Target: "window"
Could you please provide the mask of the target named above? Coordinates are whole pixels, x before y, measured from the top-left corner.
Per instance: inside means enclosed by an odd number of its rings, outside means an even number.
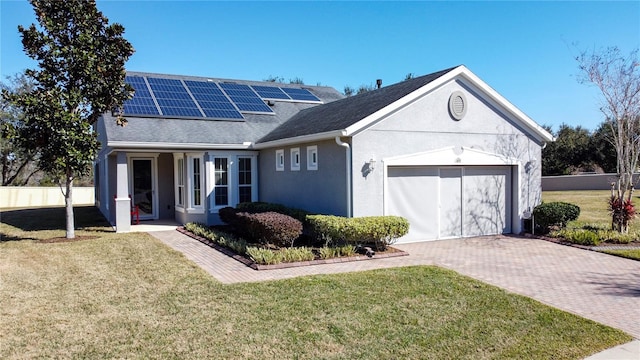
[[[215,206],[229,206],[229,192],[228,163],[228,158],[215,158],[214,163],[214,202]]]
[[[284,150],[282,149],[278,150],[276,150],[276,171],[284,171],[285,163],[284,154]]]
[[[238,164],[238,187],[239,203],[248,202],[252,202],[252,178],[251,173],[252,169],[251,158],[239,158]]]
[[[176,196],[176,206],[184,207],[185,196],[184,189],[184,176],[185,172],[184,163],[184,158],[177,158],[176,167],[176,184],[177,189]]]
[[[315,146],[308,146],[307,149],[307,170],[317,170],[318,168],[318,153],[317,146],[313,145]]]
[[[294,171],[299,171],[300,169],[300,149],[298,148],[293,148],[290,150],[291,158],[291,170]]]
[[[193,181],[192,186],[192,197],[193,207],[197,207],[202,206],[202,201],[201,178],[201,159],[193,157],[192,160],[192,177]]]

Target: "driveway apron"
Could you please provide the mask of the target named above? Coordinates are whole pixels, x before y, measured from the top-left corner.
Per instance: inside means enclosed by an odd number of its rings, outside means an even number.
[[[176,231],[162,231],[149,233],[183,254],[217,279],[223,283],[249,282],[281,279],[318,274],[329,274],[413,265],[437,265],[519,294],[532,298],[549,305],[622,330],[640,340],[640,262],[548,242],[543,240],[506,236],[491,236],[433,241],[395,245],[411,255],[402,257],[271,270],[256,271],[213,249]]]

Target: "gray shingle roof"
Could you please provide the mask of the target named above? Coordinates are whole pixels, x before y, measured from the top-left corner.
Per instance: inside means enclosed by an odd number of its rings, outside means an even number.
[[[272,141],[345,129],[350,126],[381,109],[393,103],[444,75],[457,67],[453,67],[448,69],[408,80],[375,90],[326,104],[313,107],[302,110],[287,121],[260,139],[257,143],[262,143]]]

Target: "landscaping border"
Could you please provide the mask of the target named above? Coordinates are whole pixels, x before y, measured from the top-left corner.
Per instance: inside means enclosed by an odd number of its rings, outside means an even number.
[[[574,243],[542,235],[533,235],[529,233],[525,233],[524,237],[538,239],[558,244],[577,248],[590,251],[601,252],[608,250],[627,250],[640,249],[640,246],[620,244],[610,244],[597,246],[576,244]]]
[[[262,265],[256,263],[250,259],[243,256],[210,240],[194,234],[188,231],[182,226],[175,229],[181,233],[194,239],[238,261],[255,270],[271,270],[298,267],[307,266],[338,263],[360,261],[380,259],[410,255],[406,252],[393,247],[394,252],[379,254],[379,253],[371,257],[365,256],[361,256],[341,257],[329,259],[323,259],[299,262],[284,263],[269,265]]]

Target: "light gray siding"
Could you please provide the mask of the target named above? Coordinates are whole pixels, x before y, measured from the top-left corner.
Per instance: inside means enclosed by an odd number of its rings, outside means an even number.
[[[304,143],[299,145],[261,150],[259,158],[260,193],[260,201],[278,203],[293,207],[299,208],[316,213],[331,214],[343,216],[347,216],[347,199],[346,154],[345,148],[337,145],[335,141],[329,140],[312,143]],[[308,146],[317,146],[318,170],[307,170],[307,150]],[[291,171],[291,148],[299,148],[301,156],[300,171]],[[284,171],[276,171],[276,152],[279,148],[284,150],[285,162]]]
[[[540,141],[524,132],[506,113],[479,96],[479,91],[464,83],[458,81],[448,83],[388,116],[352,138],[353,152],[353,216],[384,215],[384,178],[383,167],[385,158],[419,153],[452,146],[470,148],[519,160],[521,172],[518,176],[513,176],[512,185],[521,191],[519,209],[523,211],[531,209],[540,202],[541,196],[540,185],[541,145]],[[448,111],[448,101],[452,91],[462,91],[466,96],[468,108],[465,117],[459,121],[453,120]],[[376,160],[376,167],[372,173],[365,172],[366,165],[372,158]]]

